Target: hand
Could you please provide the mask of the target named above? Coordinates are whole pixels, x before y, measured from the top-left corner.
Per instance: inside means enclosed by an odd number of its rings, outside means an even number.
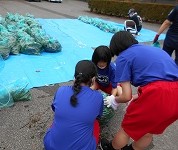
[[[160,34],[156,34],[156,35],[153,41],[153,44],[158,41],[159,35]]]
[[[119,105],[120,104],[116,102],[115,97],[116,96],[110,95],[112,96],[107,96],[104,101],[104,105],[107,105],[107,107],[111,107],[115,110],[117,110],[117,108]]]

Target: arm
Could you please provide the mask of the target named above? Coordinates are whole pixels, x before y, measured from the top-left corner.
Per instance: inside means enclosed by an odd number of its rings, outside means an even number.
[[[174,22],[175,21],[178,9],[178,6],[177,6],[173,9],[172,9],[168,15],[167,19],[163,22],[157,33],[154,38],[153,43],[154,45],[155,41],[156,43],[158,39],[160,34],[172,24],[172,22]]]
[[[126,103],[130,101],[131,99],[132,101],[132,92],[131,85],[129,81],[121,83],[122,90],[121,95],[116,97],[112,95],[105,98],[107,99],[104,101],[106,103],[104,104],[108,106],[106,107],[111,107],[115,110],[117,110],[117,109],[119,105],[119,103]]]
[[[167,18],[163,23],[159,29],[157,33],[159,35],[172,24],[171,23]]]
[[[171,22],[167,19],[166,19],[161,26],[158,31],[154,38],[153,43],[157,42],[159,37],[161,33],[171,25]]]
[[[165,20],[159,29],[157,34],[159,35],[173,23],[171,22],[174,22],[176,18],[178,10],[178,6],[177,6],[173,9],[172,9],[168,15],[167,19]]]
[[[110,78],[112,86],[112,88],[111,95],[116,96],[120,95],[122,93],[122,89],[120,85],[119,87],[118,84],[115,80],[115,67],[114,63],[112,63],[110,64],[111,68],[111,76],[110,74],[111,77]]]
[[[119,84],[117,87],[118,88],[113,88],[111,92],[111,95],[118,96],[122,94],[122,88]]]
[[[132,98],[132,90],[131,86],[130,81],[126,81],[128,82],[122,82],[121,84],[122,90],[122,94],[121,95],[116,97],[115,99],[117,103],[125,103],[131,100]]]
[[[118,92],[117,88],[112,88],[111,95],[116,96]]]
[[[96,77],[93,81],[92,79],[92,83],[90,87],[92,90],[97,90],[98,88],[98,83],[96,81]]]

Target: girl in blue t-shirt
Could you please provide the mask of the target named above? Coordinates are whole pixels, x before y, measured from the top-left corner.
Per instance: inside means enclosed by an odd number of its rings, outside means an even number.
[[[110,49],[106,46],[100,45],[102,46],[98,46],[94,51],[92,57],[92,61],[97,67],[97,73],[96,84],[94,85],[93,86],[94,89],[99,89],[109,94],[114,96],[119,95],[122,93],[122,90],[120,86],[115,81],[115,67],[114,63],[111,63],[111,58],[112,58]]]
[[[52,108],[54,112],[54,117],[52,126],[48,130],[44,138],[44,144],[45,150],[96,150],[97,145],[99,137],[99,124],[97,118],[101,116],[103,111],[103,98],[100,92],[93,90],[89,87],[95,82],[95,78],[97,74],[96,67],[92,61],[87,60],[83,60],[78,62],[75,68],[75,72],[74,76],[75,78],[73,86],[63,86],[58,89],[55,95],[54,100],[52,104]]]
[[[174,61],[166,52],[159,48],[142,44],[138,44],[138,42],[129,32],[125,31],[120,31],[114,34],[110,42],[110,47],[111,51],[114,55],[118,56],[116,60],[116,81],[120,83],[122,87],[122,94],[118,97],[107,97],[105,104],[117,109],[118,103],[125,103],[132,100],[127,108],[120,128],[111,143],[105,139],[101,139],[101,145],[103,148],[103,150],[124,149],[131,150],[135,150],[139,149],[142,150],[149,146],[153,138],[153,134],[162,134],[167,127],[178,119],[178,67]],[[138,87],[138,94],[132,99],[132,86]],[[129,140],[131,138],[135,141],[128,146]]]

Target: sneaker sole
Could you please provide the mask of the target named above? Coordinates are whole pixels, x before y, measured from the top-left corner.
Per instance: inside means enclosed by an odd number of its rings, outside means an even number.
[[[105,150],[102,148],[101,141],[99,144],[99,148],[102,150]]]

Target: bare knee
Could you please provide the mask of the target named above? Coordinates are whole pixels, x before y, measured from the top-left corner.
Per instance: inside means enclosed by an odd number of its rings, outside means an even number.
[[[134,150],[143,150],[149,146],[152,141],[153,137],[153,135],[151,134],[147,134],[142,137],[137,141],[133,142],[132,147],[133,145]]]
[[[116,149],[120,149],[124,147],[124,146],[128,144],[129,138],[130,138],[122,128],[117,132],[117,133],[114,138],[112,142],[113,147]]]

